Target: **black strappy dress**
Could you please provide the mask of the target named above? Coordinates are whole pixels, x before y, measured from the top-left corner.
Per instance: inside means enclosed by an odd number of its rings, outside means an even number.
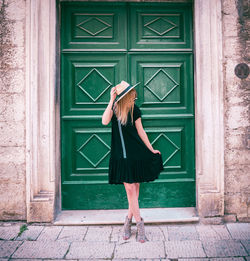
[[[123,182],[130,183],[137,183],[153,181],[158,178],[160,173],[163,169],[163,164],[161,154],[151,152],[139,136],[135,125],[135,121],[141,116],[141,112],[138,106],[135,103],[133,113],[133,123],[132,125],[130,112],[128,115],[128,120],[126,125],[120,125],[114,112],[111,120],[112,124],[112,129],[111,152],[109,164],[109,184],[122,184]],[[120,134],[120,130],[122,133],[122,139]]]

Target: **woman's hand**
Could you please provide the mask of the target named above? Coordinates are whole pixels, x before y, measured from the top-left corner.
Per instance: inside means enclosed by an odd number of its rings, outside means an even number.
[[[155,155],[157,153],[161,154],[162,153],[158,150],[154,150],[152,151]]]
[[[115,100],[116,96],[117,96],[115,87],[112,87],[110,93],[110,100],[113,102]]]

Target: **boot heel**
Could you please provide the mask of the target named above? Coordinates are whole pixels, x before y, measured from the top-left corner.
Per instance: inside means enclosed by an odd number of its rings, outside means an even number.
[[[142,221],[136,222],[137,230],[137,241],[141,242],[142,243],[147,242],[145,241],[149,241],[148,240],[145,235],[144,219],[142,217],[141,220]]]
[[[126,240],[130,238],[131,237],[131,233],[132,219],[129,219],[127,215],[125,221],[123,228],[123,239]]]

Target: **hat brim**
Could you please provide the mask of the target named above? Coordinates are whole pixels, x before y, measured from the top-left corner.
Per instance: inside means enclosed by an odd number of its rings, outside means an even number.
[[[140,83],[141,82],[138,83],[133,86],[129,86],[125,89],[124,93],[123,93],[119,96],[118,97],[115,101],[116,102],[118,102],[120,100],[128,93]]]

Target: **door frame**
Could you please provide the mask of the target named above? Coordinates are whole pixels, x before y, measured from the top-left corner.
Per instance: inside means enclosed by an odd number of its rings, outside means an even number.
[[[27,222],[52,222],[61,210],[61,195],[60,186],[61,182],[60,155],[60,59],[59,10],[57,0],[26,0],[26,43],[25,47],[26,57],[26,166],[26,196]],[[199,0],[194,0],[194,87],[195,121],[196,205],[199,217],[224,216],[224,116],[222,36],[221,2],[216,0],[207,1]],[[170,1],[158,1],[162,2],[172,2]],[[186,0],[182,2],[191,2]]]

